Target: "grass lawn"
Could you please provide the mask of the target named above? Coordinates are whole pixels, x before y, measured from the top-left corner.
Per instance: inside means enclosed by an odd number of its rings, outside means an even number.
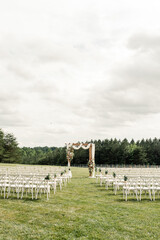
[[[131,198],[126,202],[122,200],[122,192],[118,192],[116,197],[111,189],[106,192],[105,187],[101,187],[97,184],[95,179],[88,179],[88,169],[80,168],[72,168],[73,179],[70,183],[60,191],[58,190],[55,195],[51,193],[49,201],[43,195],[41,199],[35,200],[31,200],[31,198],[18,199],[11,197],[8,199],[4,199],[0,196],[0,240],[24,240],[37,239],[54,240],[58,239],[60,240],[67,239],[65,240],[79,239],[83,240],[88,239],[95,239],[108,240],[112,239],[131,240],[136,239],[143,240],[160,239],[160,199],[152,203],[148,198],[144,199],[144,195],[141,202],[137,202],[135,199]]]

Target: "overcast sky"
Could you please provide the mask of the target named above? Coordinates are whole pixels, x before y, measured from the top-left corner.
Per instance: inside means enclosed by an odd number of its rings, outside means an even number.
[[[5,132],[13,133],[21,146],[64,146],[66,142],[86,141],[92,139],[119,138],[138,139],[160,137],[160,0],[98,0],[4,0],[0,0],[0,127]]]

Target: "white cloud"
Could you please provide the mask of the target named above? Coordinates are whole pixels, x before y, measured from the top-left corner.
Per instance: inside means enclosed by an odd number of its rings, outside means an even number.
[[[158,125],[160,112],[159,81],[160,73],[159,66],[160,62],[159,27],[159,0],[137,1],[132,2],[125,0],[114,1],[108,0],[97,1],[93,0],[75,1],[71,0],[67,1],[38,0],[32,1],[7,0],[1,3],[0,17],[0,44],[0,127],[15,134],[21,146],[52,145],[63,146],[65,142],[79,141],[101,138],[114,137],[121,138],[126,137],[130,138],[159,137]]]

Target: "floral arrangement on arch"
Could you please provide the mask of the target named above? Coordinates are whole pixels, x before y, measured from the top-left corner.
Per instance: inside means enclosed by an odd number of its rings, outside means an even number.
[[[74,150],[72,146],[70,146],[66,149],[67,154],[67,158],[71,163],[72,158],[73,160],[74,154]]]
[[[89,160],[88,163],[89,173],[91,177],[94,169],[94,161],[93,160]]]

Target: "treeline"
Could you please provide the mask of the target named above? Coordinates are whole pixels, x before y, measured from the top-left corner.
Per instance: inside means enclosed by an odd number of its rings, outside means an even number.
[[[111,164],[126,165],[130,164],[137,165],[160,165],[160,139],[154,138],[156,139],[149,139],[138,141],[133,140],[129,141],[127,139],[121,140],[114,139],[96,140],[91,142],[95,143],[96,149],[95,161],[97,165],[102,164]],[[28,147],[19,148],[16,138],[11,134],[6,134],[0,129],[0,162],[9,163],[35,164],[54,165],[67,165],[66,152],[66,147],[36,147],[32,148]],[[71,163],[71,165],[87,164],[89,156],[89,150],[80,149],[74,151],[74,157]]]
[[[66,153],[66,149],[61,147],[57,148],[58,147],[49,147],[45,146],[47,147],[33,147],[35,148],[25,147],[21,148],[21,163],[28,164],[33,164],[50,165],[67,165]]]
[[[16,139],[13,134],[7,133],[6,135],[0,128],[0,162],[7,163],[20,163],[21,159],[21,151],[19,147],[18,148],[18,143]]]
[[[51,165],[67,165],[66,155],[66,151],[65,148],[47,147],[36,147],[32,148],[28,147],[24,147],[22,148],[18,147],[18,143],[16,139],[13,134],[8,133],[6,134],[1,128],[0,130],[0,162],[3,163],[11,163],[32,164],[40,164]]]
[[[98,140],[92,141],[96,147],[95,160],[96,164],[110,164],[127,165],[131,164],[136,165],[160,165],[160,139],[155,138],[154,140],[150,139],[138,141],[133,140],[129,141],[126,139],[122,140],[112,139],[108,140],[108,139],[102,140],[104,141]],[[22,148],[22,163],[42,164],[61,165],[67,165],[66,154],[66,147],[57,148],[55,147],[51,148],[47,147],[43,147],[27,148]],[[74,151],[74,157],[71,163],[71,165],[87,164],[89,156],[89,150],[80,149]]]

